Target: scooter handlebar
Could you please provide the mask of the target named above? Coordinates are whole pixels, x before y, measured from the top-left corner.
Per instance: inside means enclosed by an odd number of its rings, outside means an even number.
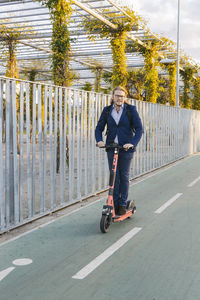
[[[123,146],[118,144],[112,143],[114,144],[111,144],[100,147],[99,148],[111,149],[115,149],[115,148],[119,149],[123,149]],[[134,149],[134,146],[130,147],[128,148],[130,149]],[[98,144],[95,145],[98,147]]]

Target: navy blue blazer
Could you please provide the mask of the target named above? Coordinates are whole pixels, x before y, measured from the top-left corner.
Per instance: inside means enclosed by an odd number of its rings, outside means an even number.
[[[107,131],[106,143],[107,145],[113,143],[116,136],[118,134],[118,138],[119,144],[123,146],[123,145],[128,143],[132,144],[136,147],[142,136],[143,130],[141,120],[135,106],[131,105],[128,106],[130,106],[130,110],[132,117],[132,124],[135,130],[135,133],[133,133],[130,122],[127,115],[126,110],[127,105],[128,104],[124,103],[124,107],[118,126],[115,121],[111,115],[112,108],[111,108],[107,119],[108,133]],[[95,136],[97,144],[98,142],[103,140],[102,135],[102,131],[103,133],[106,123],[106,111],[108,106],[106,106],[103,110],[95,130]],[[132,152],[136,150],[129,149],[129,152]]]

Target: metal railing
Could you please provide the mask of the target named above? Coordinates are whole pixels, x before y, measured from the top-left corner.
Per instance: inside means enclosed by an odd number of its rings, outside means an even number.
[[[101,191],[105,190],[108,186],[108,171],[106,154],[95,146],[94,130],[103,107],[110,103],[110,96],[97,93],[29,82],[0,77],[0,233],[66,206]],[[200,112],[138,101],[130,100],[137,108],[142,120],[144,128],[144,133],[135,153],[131,168],[131,175],[132,179],[195,152],[200,152]]]

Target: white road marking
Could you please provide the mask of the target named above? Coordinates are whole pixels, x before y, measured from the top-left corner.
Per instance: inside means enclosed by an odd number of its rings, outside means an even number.
[[[161,213],[174,202],[183,194],[181,193],[177,193],[176,195],[169,200],[163,205],[155,211],[156,214],[160,214]]]
[[[83,279],[86,277],[100,265],[113,254],[126,243],[143,228],[137,227],[135,227],[116,242],[111,246],[108,248],[101,254],[92,261],[73,276],[72,277],[72,278],[77,279]]]
[[[191,187],[195,185],[200,179],[200,175],[199,177],[197,177],[194,181],[190,183],[187,187]]]
[[[12,262],[14,265],[19,266],[23,266],[28,265],[32,263],[32,260],[28,258],[25,258],[21,259],[17,259]]]
[[[0,272],[0,281],[4,279],[9,273],[15,269],[15,267],[10,267]]]
[[[20,258],[22,259],[17,259],[12,262],[14,265],[19,266],[24,266],[32,263],[32,260],[28,258]],[[13,271],[16,267],[10,267],[6,269],[5,269],[2,271],[0,271],[0,281],[4,279],[9,273]]]
[[[106,198],[106,196],[89,204],[79,208],[55,219],[43,224],[39,225],[36,227],[17,236],[6,241],[1,243],[0,246],[0,247],[4,245],[14,241],[37,230],[55,222],[63,218],[75,213],[96,203]],[[159,169],[153,173],[145,174],[145,178],[142,179],[136,182],[134,182],[131,184],[129,185],[132,186],[138,184],[154,176],[166,171],[167,170],[173,167],[174,167],[182,162],[182,159],[186,160],[190,158],[191,156],[187,157],[185,157],[180,159],[179,161],[173,162],[173,164],[168,166],[164,166],[164,169]],[[76,204],[75,202],[74,204]]]

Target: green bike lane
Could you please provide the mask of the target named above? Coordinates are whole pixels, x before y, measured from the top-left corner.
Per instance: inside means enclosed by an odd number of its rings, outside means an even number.
[[[100,233],[99,224],[101,212],[105,199],[83,208],[48,225],[10,242],[0,246],[0,275],[9,268],[14,268],[0,282],[1,300],[14,299],[26,300],[50,299],[110,299],[182,299],[195,300],[200,298],[199,285],[200,257],[199,253],[200,239],[199,234],[200,230],[199,215],[200,203],[199,199],[200,189],[200,181],[190,187],[187,186],[200,176],[200,155],[192,156],[139,181],[131,186],[129,198],[136,199],[137,212],[132,218],[120,223],[112,224],[109,233],[105,234]],[[71,278],[77,273],[127,233],[134,228],[142,228],[139,232],[91,273],[82,280]],[[160,214],[155,214],[156,210],[178,193],[182,195]],[[27,258],[31,259],[32,263],[21,266],[13,264],[13,260]]]

